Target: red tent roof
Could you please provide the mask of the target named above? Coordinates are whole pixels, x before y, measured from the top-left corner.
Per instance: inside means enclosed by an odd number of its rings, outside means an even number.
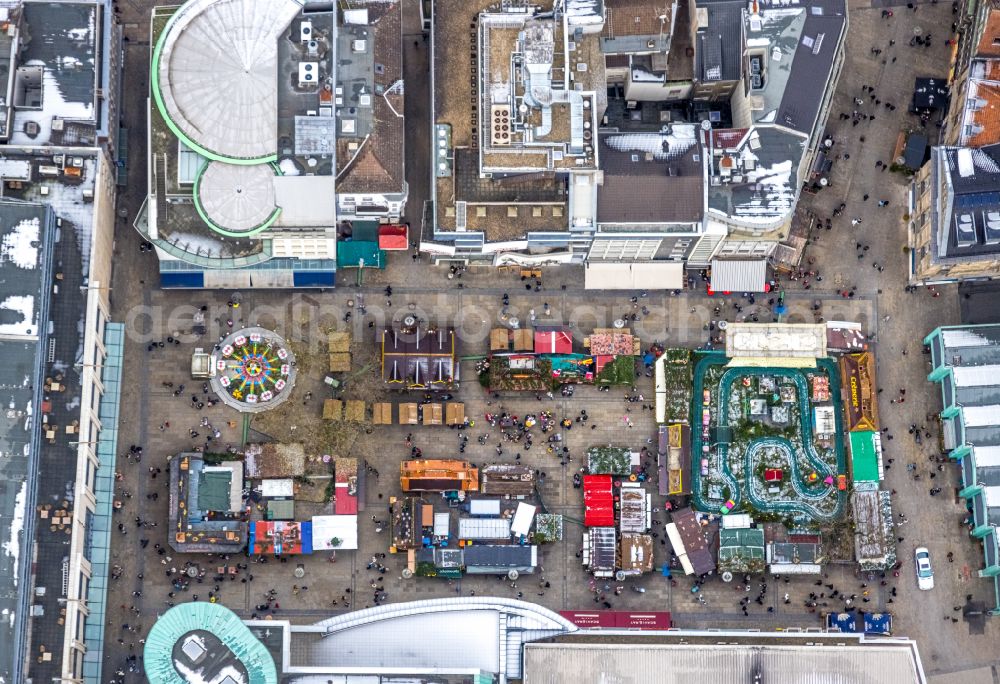
[[[572,339],[569,332],[561,330],[551,331],[546,331],[536,330],[534,334],[534,349],[535,353],[544,354],[568,354],[572,353]]]
[[[583,479],[583,485],[585,509],[585,526],[590,527],[603,527],[614,526],[615,522],[614,515],[614,501],[612,489],[612,477],[608,475],[586,475]]]
[[[406,250],[408,247],[408,232],[405,225],[397,225],[385,224],[378,227],[378,241],[379,249],[386,250]]]
[[[770,482],[774,481],[779,483],[783,478],[783,473],[781,469],[773,468],[769,468],[765,470],[765,481]]]
[[[599,355],[594,357],[595,359],[595,366],[594,371],[595,375],[600,374],[606,364],[614,360],[616,357],[612,355]]]
[[[343,483],[337,482],[335,489],[335,500],[334,513],[340,515],[348,515],[357,514],[358,510],[357,497],[349,494],[347,483]]]

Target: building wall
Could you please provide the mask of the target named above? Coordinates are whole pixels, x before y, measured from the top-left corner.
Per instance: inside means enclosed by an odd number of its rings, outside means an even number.
[[[916,282],[931,278],[936,278],[938,274],[931,262],[932,208],[931,170],[936,158],[932,155],[931,159],[920,168],[910,184],[909,199],[908,245],[911,251],[910,282]]]
[[[625,84],[625,96],[626,100],[650,101],[678,101],[687,99],[691,94],[693,86],[691,82],[684,81],[664,82],[658,83],[643,81],[633,81],[629,72]]]
[[[692,87],[691,98],[697,101],[722,102],[728,100],[732,96],[739,81],[728,81],[708,82],[696,81]]]
[[[69,550],[69,575],[62,663],[64,681],[79,681],[82,674],[82,655],[85,651],[84,628],[88,613],[87,596],[92,570],[86,556],[86,521],[95,511],[94,477],[100,465],[96,452],[96,443],[102,428],[96,412],[100,397],[105,392],[101,380],[101,366],[107,355],[103,342],[105,324],[110,320],[110,302],[109,291],[113,252],[114,231],[115,173],[104,155],[99,155],[95,185],[94,225],[92,235],[81,375],[80,427],[77,448],[77,464],[74,488],[74,515]]]
[[[101,27],[100,48],[104,53],[96,55],[98,62],[98,98],[101,114],[97,122],[98,143],[104,145],[114,157],[117,152],[119,121],[119,101],[123,63],[122,28],[117,19],[110,0],[98,0],[98,9]]]

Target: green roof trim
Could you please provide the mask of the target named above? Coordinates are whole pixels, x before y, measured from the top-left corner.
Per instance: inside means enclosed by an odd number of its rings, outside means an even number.
[[[210,163],[206,161],[199,171],[193,189],[193,197],[195,208],[203,222],[216,232],[227,237],[238,238],[245,238],[254,236],[268,229],[275,223],[282,213],[281,207],[276,207],[264,222],[247,231],[231,231],[220,226],[209,217],[201,204],[200,195],[200,189],[203,176]],[[269,164],[277,174],[277,167],[273,164]]]
[[[210,160],[240,165],[254,165],[263,163],[276,162],[278,158],[277,152],[257,158],[236,158],[223,155],[208,149],[191,139],[171,118],[163,101],[159,79],[159,68],[162,49],[177,17],[183,13],[184,5],[182,5],[171,16],[161,33],[155,45],[151,64],[150,84],[154,100],[159,111],[166,124],[173,134],[190,148]]]
[[[849,433],[852,470],[852,478],[854,482],[879,482],[878,456],[876,450],[873,431],[859,431]]]
[[[204,631],[211,633],[224,644],[246,669],[249,675],[249,684],[278,684],[277,670],[274,661],[267,649],[251,632],[235,613],[222,605],[205,602],[191,602],[174,606],[155,621],[148,635],[144,649],[145,673],[150,684],[188,684],[174,666],[173,655],[174,645],[190,632]]]

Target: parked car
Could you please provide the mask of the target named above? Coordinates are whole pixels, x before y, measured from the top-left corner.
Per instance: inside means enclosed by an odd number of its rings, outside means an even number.
[[[934,579],[929,552],[926,547],[919,547],[915,549],[915,563],[918,586],[919,590],[931,590],[934,586]]]

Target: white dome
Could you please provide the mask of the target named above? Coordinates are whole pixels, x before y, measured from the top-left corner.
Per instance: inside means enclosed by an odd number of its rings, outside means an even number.
[[[261,160],[275,155],[277,150],[277,41],[303,6],[298,0],[191,0],[175,13],[158,46],[158,61],[155,65],[161,113],[174,124],[180,136],[194,148],[213,156],[233,160]]]

